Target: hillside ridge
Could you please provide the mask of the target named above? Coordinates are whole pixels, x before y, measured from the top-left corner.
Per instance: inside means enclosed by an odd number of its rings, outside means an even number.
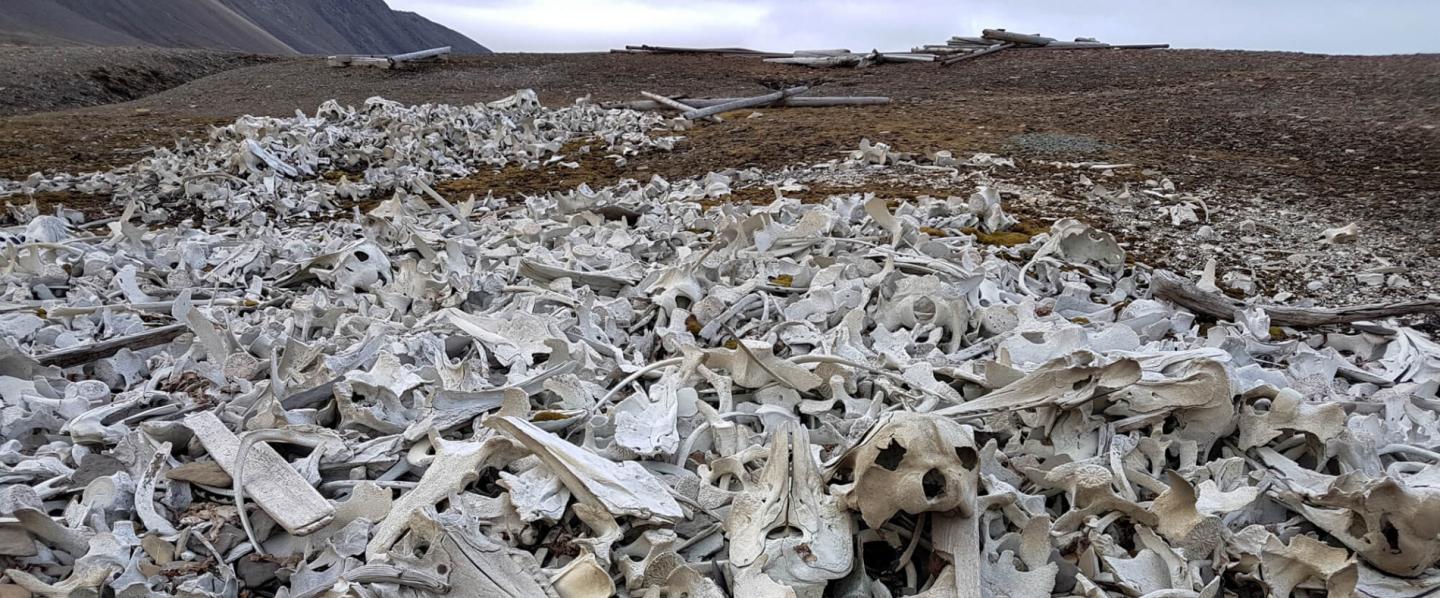
[[[208,49],[263,54],[331,54],[335,53],[390,54],[448,45],[459,54],[484,54],[490,50],[463,35],[415,13],[392,10],[384,0],[108,0],[98,4],[90,0],[7,0],[7,9],[0,12],[0,43],[42,46],[129,46]]]

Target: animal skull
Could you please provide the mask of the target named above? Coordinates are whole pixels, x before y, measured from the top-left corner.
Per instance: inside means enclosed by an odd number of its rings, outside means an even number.
[[[848,508],[859,510],[868,527],[877,528],[898,511],[913,514],[959,510],[962,516],[970,517],[977,496],[979,456],[971,428],[935,415],[904,412],[895,412],[886,415],[875,424],[858,445],[841,457],[839,467],[853,472],[853,483],[845,492]]]

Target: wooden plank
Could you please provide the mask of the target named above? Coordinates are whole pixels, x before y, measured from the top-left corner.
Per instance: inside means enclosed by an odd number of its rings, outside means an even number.
[[[333,505],[321,495],[273,449],[263,443],[257,443],[247,450],[243,486],[246,495],[251,498],[274,520],[295,536],[303,536],[321,529],[334,518],[335,510]],[[203,411],[187,416],[184,421],[207,451],[227,474],[234,476],[240,440],[213,412]]]
[[[36,361],[43,366],[57,366],[63,368],[74,367],[110,357],[122,349],[139,350],[168,343],[188,331],[188,324],[181,323],[169,325],[132,335],[55,351],[36,357]]]
[[[762,106],[796,95],[803,93],[808,90],[808,86],[799,86],[765,95],[742,99],[727,103],[687,112],[683,116],[688,119],[692,120],[739,109]]]

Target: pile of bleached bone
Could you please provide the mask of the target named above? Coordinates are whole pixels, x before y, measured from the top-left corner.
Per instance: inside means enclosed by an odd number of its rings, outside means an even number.
[[[299,115],[293,118],[242,117],[232,125],[214,129],[206,142],[161,150],[131,166],[104,173],[34,175],[23,181],[0,180],[0,199],[39,192],[68,191],[113,195],[118,202],[136,204],[139,218],[160,222],[173,218],[176,204],[221,220],[252,217],[252,225],[272,216],[290,216],[348,210],[358,199],[385,196],[400,187],[415,189],[417,185],[510,165],[531,169],[565,163],[560,149],[571,141],[590,140],[604,146],[608,157],[620,162],[646,148],[670,149],[678,137],[648,135],[667,122],[660,115],[611,110],[583,101],[562,109],[544,109],[529,89],[498,101],[470,106],[430,105],[408,106],[374,97],[358,109],[327,102],[311,117]]]
[[[556,161],[560,143],[587,138],[617,154],[645,146],[658,117],[583,106],[546,111],[519,97],[492,106],[404,108],[378,100],[355,112],[329,105],[316,118],[243,119],[212,138],[108,175],[40,177],[4,188],[101,185],[136,206],[101,235],[78,234],[59,216],[36,215],[4,240],[0,353],[0,537],[5,595],[355,596],[359,595],[814,597],[1351,595],[1418,596],[1440,587],[1440,453],[1440,345],[1393,321],[1323,331],[1271,327],[1264,312],[1242,309],[1234,321],[1205,322],[1148,296],[1149,270],[1129,263],[1112,237],[1068,218],[1022,245],[979,244],[1014,224],[988,187],[895,203],[864,193],[805,203],[784,196],[799,186],[913,170],[882,144],[865,144],[847,160],[779,172],[735,171],[502,201],[493,197],[437,206],[423,182],[492,165]],[[151,227],[136,221],[188,192],[230,225]],[[175,322],[184,334],[152,347],[105,343],[62,371],[49,355]],[[383,202],[353,217],[304,223],[279,217],[378,193]],[[758,206],[723,203],[740,186],[774,186],[775,201]],[[362,182],[333,184],[307,172],[360,171]],[[949,158],[947,168],[983,170]]]

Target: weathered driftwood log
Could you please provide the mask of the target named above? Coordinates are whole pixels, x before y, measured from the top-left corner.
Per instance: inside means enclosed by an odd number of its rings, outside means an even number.
[[[328,65],[332,67],[367,66],[372,66],[387,69],[392,68],[395,63],[388,57],[364,56],[329,56],[327,60]]]
[[[986,39],[1004,42],[1009,42],[1017,44],[1025,44],[1037,46],[1043,46],[1048,45],[1056,41],[1054,38],[1036,35],[1014,33],[1003,30],[995,29],[984,29],[981,36]]]
[[[960,62],[999,52],[1011,48],[1015,47],[1015,44],[1007,42],[991,46],[985,49],[968,54],[950,57],[941,61],[941,66],[948,66]]]
[[[693,120],[730,111],[766,105],[788,97],[803,93],[809,89],[807,86],[799,86],[756,97],[746,98],[727,103],[695,110],[682,114],[687,119]]]
[[[1109,48],[1113,47],[1111,44],[1098,42],[1055,41],[1040,47],[1047,48],[1081,49],[1098,48]]]
[[[695,107],[664,96],[644,91],[641,94],[660,104],[677,110],[683,113],[698,110]],[[721,117],[713,115],[705,119],[710,121],[718,123],[723,121]]]
[[[132,335],[51,352],[36,357],[36,361],[42,366],[57,366],[63,368],[73,367],[110,357],[122,349],[139,350],[156,346],[170,342],[188,330],[188,325],[183,323],[169,325]]]
[[[1333,308],[1307,308],[1277,305],[1257,305],[1269,315],[1272,325],[1306,327],[1348,323],[1421,313],[1440,313],[1440,300],[1418,300],[1385,304],[1370,304]],[[1245,303],[1218,293],[1206,292],[1189,280],[1169,271],[1157,270],[1152,274],[1151,291],[1156,298],[1169,301],[1197,313],[1220,319],[1232,319],[1236,311],[1248,307]]]
[[[924,52],[912,52],[908,53],[900,52],[880,52],[876,51],[871,53],[870,58],[877,63],[894,63],[917,62],[934,62],[937,58],[936,54]]]
[[[867,56],[855,54],[824,56],[797,56],[777,58],[767,58],[763,60],[768,63],[798,65],[821,68],[830,67],[853,67],[861,65],[865,60]]]
[[[438,59],[448,56],[452,50],[451,46],[446,46],[413,52],[386,56],[368,56],[336,55],[327,57],[327,64],[332,67],[371,66],[387,69],[395,68],[407,62],[417,62]]]
[[[401,63],[442,57],[451,53],[451,47],[448,46],[407,53],[392,55],[388,57],[393,63],[397,64]]]
[[[763,52],[751,49],[730,47],[731,48],[701,48],[675,47],[644,45],[628,45],[624,48],[631,50],[647,51],[657,53],[719,53],[752,54],[763,53]]]
[[[749,55],[767,57],[779,57],[788,56],[792,54],[761,51],[744,48],[695,48],[640,45],[627,45],[625,49],[629,51],[635,51],[659,54],[720,54]]]
[[[911,48],[911,53],[918,54],[942,54],[947,55],[971,51],[971,47],[967,46],[952,46],[948,45],[942,46],[928,45]]]
[[[888,104],[892,101],[889,97],[869,96],[843,97],[820,97],[791,97],[775,102],[771,107],[782,107],[805,108]],[[658,109],[665,106],[653,100],[639,100],[635,101],[604,104],[604,107],[645,111]],[[710,107],[733,102],[742,98],[687,98],[683,100],[686,105],[698,108]]]

